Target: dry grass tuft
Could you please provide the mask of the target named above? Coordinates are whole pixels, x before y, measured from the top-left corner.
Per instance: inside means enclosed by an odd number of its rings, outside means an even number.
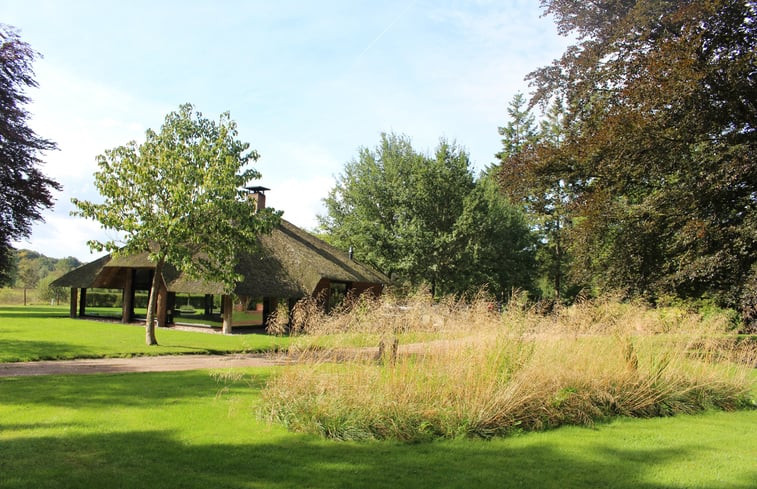
[[[390,295],[380,299],[360,298],[352,307],[327,316],[311,303],[304,303],[295,310],[295,331],[302,336],[294,352],[300,364],[286,369],[266,384],[262,415],[297,431],[316,433],[335,439],[394,439],[411,441],[442,437],[473,436],[487,438],[522,430],[539,430],[566,424],[588,425],[613,416],[661,416],[702,411],[711,408],[730,410],[750,406],[750,371],[757,357],[753,343],[740,342],[726,331],[727,318],[703,318],[672,309],[656,310],[612,300],[586,302],[557,310],[548,316],[538,315],[517,300],[501,313],[484,293],[467,302],[450,298],[434,304],[422,293],[405,301]],[[374,348],[355,347],[370,341]]]

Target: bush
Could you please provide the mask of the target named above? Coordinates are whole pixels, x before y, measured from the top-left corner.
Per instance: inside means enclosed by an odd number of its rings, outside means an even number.
[[[86,307],[120,307],[122,302],[122,291],[110,291],[105,289],[95,290],[89,289],[86,294]]]
[[[420,295],[408,303],[387,295],[382,301],[363,299],[356,307],[328,316],[310,310],[299,319],[298,329],[304,334],[293,349],[301,363],[286,369],[266,384],[260,415],[293,429],[337,439],[393,439],[409,441],[466,436],[487,438],[524,430],[540,430],[566,424],[588,425],[613,416],[664,416],[713,408],[730,410],[750,406],[750,372],[755,360],[754,343],[739,342],[728,331],[728,318],[720,316],[705,318],[695,314],[677,313],[613,301],[586,302],[569,307],[558,307],[549,316],[538,315],[515,301],[500,315],[484,295],[467,304],[449,297],[437,304]],[[369,349],[353,348],[356,336],[380,338],[384,347]],[[403,345],[398,352],[387,346],[423,332],[435,340]]]

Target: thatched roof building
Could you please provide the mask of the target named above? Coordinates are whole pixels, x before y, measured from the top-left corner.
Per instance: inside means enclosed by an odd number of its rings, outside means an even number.
[[[328,302],[332,293],[361,293],[368,290],[377,295],[389,280],[386,276],[366,265],[353,260],[349,253],[336,248],[287,221],[282,219],[280,225],[269,234],[260,236],[257,245],[241,250],[238,259],[237,271],[244,279],[235,286],[234,293],[242,302],[263,301],[263,320],[279,300],[287,300],[290,305],[306,296],[321,296]],[[129,321],[133,316],[134,290],[149,290],[155,266],[148,259],[147,253],[114,257],[107,255],[74,270],[54,281],[52,285],[70,287],[72,291],[71,307],[72,317],[77,315],[76,306],[79,301],[79,317],[85,314],[86,290],[93,288],[120,289],[124,291],[122,320]],[[167,264],[163,274],[163,294],[158,296],[158,313],[159,323],[171,322],[176,293],[199,295],[223,295],[223,284],[193,280]],[[224,331],[231,331],[230,297],[223,296],[229,318],[228,328],[224,320]],[[77,302],[77,288],[80,292]]]

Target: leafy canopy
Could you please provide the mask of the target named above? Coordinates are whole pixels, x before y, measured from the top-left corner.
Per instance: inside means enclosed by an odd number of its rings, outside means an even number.
[[[531,226],[538,238],[538,249],[536,257],[540,272],[541,292],[543,296],[558,298],[576,293],[580,288],[566,280],[570,257],[566,244],[566,236],[571,223],[569,210],[573,200],[573,183],[563,175],[540,171],[542,162],[549,161],[556,165],[564,161],[557,159],[556,154],[560,151],[565,135],[564,117],[565,111],[558,98],[538,125],[523,96],[518,92],[510,102],[507,111],[509,119],[505,126],[498,129],[502,137],[503,150],[496,154],[497,163],[488,171],[498,182],[506,195],[524,210]]]
[[[104,228],[123,232],[123,242],[107,241],[90,241],[91,248],[127,254],[149,252],[150,259],[155,262],[162,260],[195,277],[223,282],[229,291],[239,278],[234,270],[236,251],[242,246],[251,246],[258,234],[270,231],[277,222],[278,214],[269,208],[255,214],[243,187],[254,179],[260,178],[259,172],[246,166],[258,158],[258,153],[249,150],[249,144],[237,140],[237,126],[228,113],[223,113],[217,123],[205,118],[188,103],[167,115],[160,131],[147,130],[145,142],[138,144],[133,141],[105,152],[97,157],[98,170],[95,174],[95,184],[103,199],[102,204],[72,199],[78,210],[75,214],[99,221]]]
[[[595,281],[601,287],[616,287],[655,298],[667,294],[689,297],[712,296],[729,305],[754,303],[755,298],[746,297],[744,285],[754,277],[757,252],[757,111],[757,39],[756,35],[757,9],[751,0],[673,0],[576,2],[568,0],[542,0],[545,12],[554,16],[561,33],[574,35],[579,41],[553,63],[528,75],[535,90],[532,102],[545,106],[559,99],[565,106],[565,132],[560,145],[527,160],[521,169],[535,180],[568,181],[576,198],[572,205],[570,238],[574,272]]]
[[[472,287],[488,284],[497,293],[528,285],[527,274],[520,272],[530,266],[529,232],[521,216],[505,202],[499,193],[477,183],[472,174],[467,153],[456,145],[442,140],[431,157],[413,150],[409,137],[383,133],[375,149],[361,148],[357,159],[349,162],[324,201],[328,213],[318,218],[330,241],[341,248],[353,247],[357,258],[369,263],[393,278],[407,281],[415,285],[426,282],[431,285],[433,292],[462,292]],[[511,267],[504,274],[498,267]]]

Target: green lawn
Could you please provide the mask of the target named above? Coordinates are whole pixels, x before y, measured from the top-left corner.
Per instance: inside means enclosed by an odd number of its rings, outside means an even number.
[[[25,361],[52,359],[115,357],[142,355],[214,353],[269,350],[287,344],[289,340],[260,334],[251,334],[227,336],[162,329],[157,330],[158,347],[149,347],[144,344],[144,327],[92,320],[69,319],[67,307],[48,307],[0,306],[0,362]]]
[[[416,444],[385,442],[356,443],[326,441],[261,423],[253,416],[261,385],[272,369],[247,369],[248,378],[228,383],[219,382],[206,371],[168,373],[11,378],[0,379],[0,488],[141,488],[145,487],[220,488],[351,488],[456,487],[497,488],[520,487],[551,488],[752,488],[757,477],[757,411],[713,412],[702,415],[642,420],[622,419],[593,429],[572,427],[491,441],[461,440]]]

